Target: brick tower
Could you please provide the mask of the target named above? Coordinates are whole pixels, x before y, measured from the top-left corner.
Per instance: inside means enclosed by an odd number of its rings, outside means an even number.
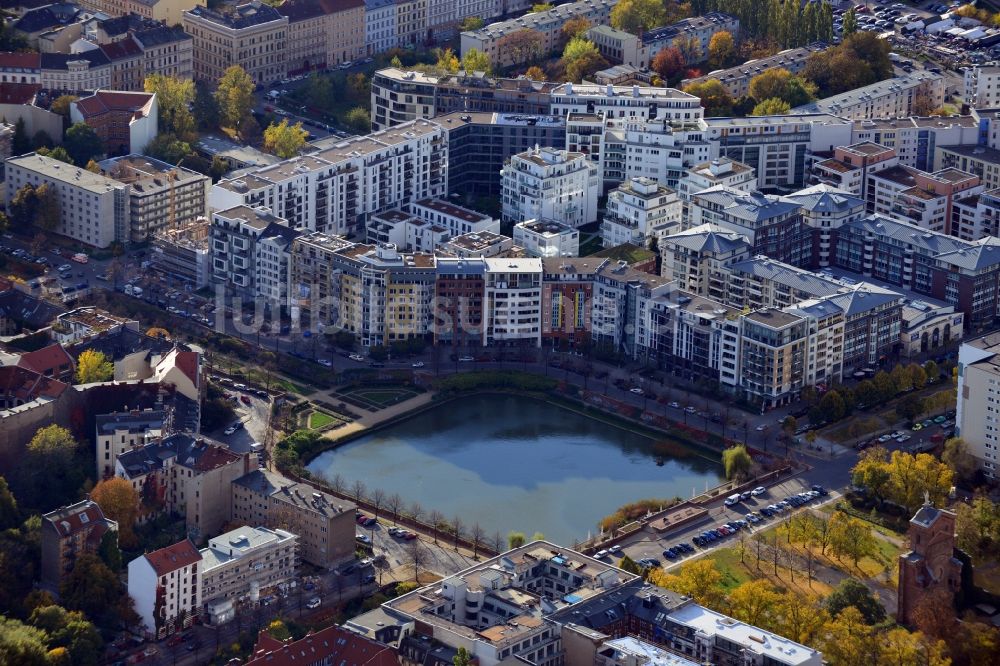
[[[926,593],[943,585],[953,596],[960,588],[962,562],[954,557],[955,539],[955,514],[950,511],[933,507],[925,494],[925,502],[910,521],[908,533],[910,551],[900,555],[899,564],[897,623],[910,624],[912,610]]]

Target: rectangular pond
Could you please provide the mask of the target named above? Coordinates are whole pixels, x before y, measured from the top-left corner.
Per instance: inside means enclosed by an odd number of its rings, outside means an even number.
[[[693,450],[673,448],[669,459],[656,455],[653,439],[538,400],[513,395],[479,395],[443,404],[318,456],[308,467],[311,473],[330,479],[337,473],[349,484],[360,477],[370,491],[378,487],[388,495],[399,493],[408,506],[417,501],[426,512],[437,510],[450,519],[459,514],[467,528],[478,523],[488,535],[516,530],[530,536],[537,531],[557,542],[569,544],[596,532],[598,521],[625,503],[646,498],[689,497],[721,482],[722,467]]]

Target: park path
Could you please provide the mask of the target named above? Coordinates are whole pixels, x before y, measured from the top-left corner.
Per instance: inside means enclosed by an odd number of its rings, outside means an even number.
[[[323,436],[329,439],[337,440],[349,435],[368,429],[416,409],[426,406],[432,402],[434,394],[428,391],[417,395],[398,403],[374,412],[365,412],[358,418],[337,429],[328,431]],[[327,392],[313,395],[320,395],[322,399],[329,400],[330,396]]]

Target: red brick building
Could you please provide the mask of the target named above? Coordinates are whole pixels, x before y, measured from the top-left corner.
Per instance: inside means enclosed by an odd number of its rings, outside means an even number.
[[[297,641],[279,641],[272,637],[264,629],[260,632],[252,657],[246,662],[246,666],[286,666],[314,664],[331,664],[341,666],[399,666],[399,661],[395,652],[389,647],[337,626],[332,626],[307,636]]]
[[[933,507],[928,500],[911,519],[908,533],[911,550],[900,555],[899,562],[897,623],[909,624],[913,610],[925,594],[939,587],[946,588],[953,596],[960,588],[962,564],[954,555],[956,514],[950,511]]]
[[[71,104],[71,118],[73,122],[84,122],[94,130],[101,139],[108,155],[119,155],[143,152],[147,146],[158,133],[158,104],[156,95],[151,93],[99,90],[90,96],[79,99]]]

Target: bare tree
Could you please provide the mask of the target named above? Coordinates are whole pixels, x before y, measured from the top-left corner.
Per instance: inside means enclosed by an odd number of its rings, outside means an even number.
[[[386,498],[386,493],[379,488],[372,489],[370,500],[374,507],[376,520],[378,518],[380,509],[384,506]]]
[[[455,549],[458,550],[458,547],[464,525],[460,515],[456,514],[451,522],[451,526],[453,530],[454,534],[455,542]]]
[[[386,507],[393,515],[394,521],[398,521],[400,517],[400,511],[404,501],[402,497],[398,493],[394,493],[386,499]]]
[[[490,538],[489,545],[494,552],[499,554],[504,551],[504,547],[506,543],[505,538],[500,531],[496,531]]]
[[[359,479],[354,481],[351,487],[351,491],[352,495],[356,502],[361,502],[367,489],[363,481]]]
[[[774,571],[774,575],[778,577],[778,566],[780,555],[780,551],[778,543],[779,537],[777,533],[775,533],[772,546],[773,554],[772,552]]]
[[[470,535],[474,551],[473,555],[475,559],[478,559],[478,549],[482,544],[485,537],[485,532],[479,523],[473,523],[470,529]]]
[[[342,494],[346,486],[346,481],[342,475],[336,472],[329,480],[330,487],[338,494]]]
[[[423,566],[426,562],[426,552],[425,548],[422,544],[420,539],[413,539],[410,543],[410,548],[408,554],[409,563],[412,564],[414,573],[414,581],[419,583],[419,574]]]
[[[748,535],[746,529],[738,531],[738,542],[737,547],[740,557],[741,564],[745,564],[745,558],[748,548]]]
[[[758,531],[753,534],[753,540],[755,544],[756,564],[757,569],[760,570],[760,564],[762,557],[764,545],[764,537],[762,533]]]
[[[432,510],[429,515],[429,519],[433,531],[434,541],[436,545],[438,542],[438,534],[440,525],[445,521],[444,515],[440,512],[436,510]]]
[[[425,512],[422,506],[418,502],[414,501],[410,506],[408,510],[409,515],[413,520],[417,522],[421,522]]]

